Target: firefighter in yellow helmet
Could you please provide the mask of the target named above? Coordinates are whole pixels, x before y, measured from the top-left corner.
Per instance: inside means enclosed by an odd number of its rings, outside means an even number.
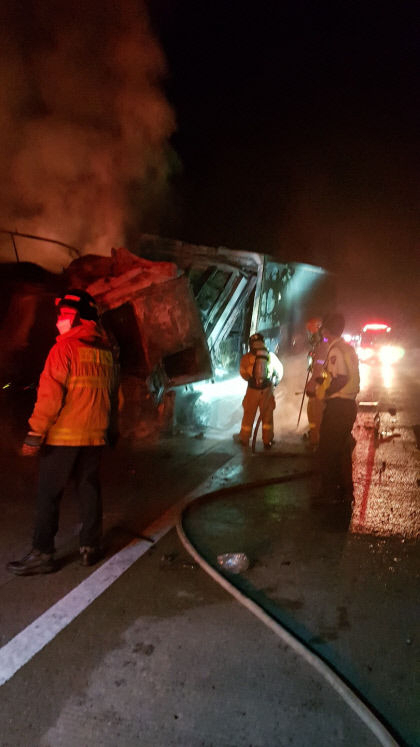
[[[265,449],[270,449],[273,441],[273,412],[275,408],[275,402],[273,388],[283,377],[283,366],[275,354],[268,351],[265,345],[264,336],[260,333],[254,333],[249,339],[249,352],[242,356],[240,363],[240,374],[249,384],[242,404],[244,411],[240,433],[233,438],[243,446],[248,446],[256,414],[259,408],[262,422],[262,435]]]
[[[321,376],[327,353],[328,347],[328,343],[322,332],[322,318],[311,318],[306,324],[306,328],[308,333],[311,349],[309,355],[309,376],[305,391],[308,398],[307,407],[307,414],[309,429],[309,448],[314,451],[318,447],[319,441],[320,429],[324,407],[324,401],[320,394],[320,388],[317,382],[317,378]]]

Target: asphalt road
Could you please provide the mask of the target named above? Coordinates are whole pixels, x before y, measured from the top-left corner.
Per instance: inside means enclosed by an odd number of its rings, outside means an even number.
[[[0,563],[0,672],[5,676],[0,691],[0,746],[72,747],[77,744],[159,747],[174,745],[214,747],[305,745],[372,745],[380,743],[321,677],[192,562],[172,529],[174,505],[215,489],[299,472],[312,466],[299,438],[281,422],[288,405],[275,412],[279,443],[271,453],[240,453],[230,439],[176,437],[149,449],[128,450],[123,443],[104,465],[105,527],[109,550],[107,560],[98,570],[82,569],[76,564],[78,517],[70,492],[64,502],[58,542],[61,570],[53,576],[17,579],[3,571],[6,561],[25,552],[31,529],[33,486],[37,467],[4,450],[0,464],[3,493]],[[329,513],[315,513],[311,505],[312,481],[294,482],[287,487],[249,488],[222,512],[217,501],[207,503],[205,522],[190,528],[198,547],[204,542],[203,553],[233,550],[232,538],[240,538],[253,563],[241,581],[256,592],[256,599],[298,634],[307,631],[308,643],[356,685],[390,724],[400,744],[419,745],[418,537],[420,528],[419,455],[414,426],[420,423],[419,352],[412,350],[392,372],[373,367],[365,370],[360,400],[379,404],[361,407],[355,431],[358,442],[354,462],[356,508],[346,524]]]

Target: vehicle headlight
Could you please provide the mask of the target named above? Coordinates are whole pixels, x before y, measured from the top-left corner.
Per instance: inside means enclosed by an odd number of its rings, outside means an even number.
[[[374,351],[370,348],[359,348],[358,350],[358,354],[359,360],[363,362],[368,360],[374,355]]]
[[[384,364],[390,364],[398,362],[403,356],[405,352],[403,348],[399,346],[388,345],[382,347],[379,352],[380,361]]]

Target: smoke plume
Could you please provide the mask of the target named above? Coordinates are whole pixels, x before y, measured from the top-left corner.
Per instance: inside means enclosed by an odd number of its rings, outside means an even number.
[[[3,174],[0,186],[0,228],[49,237],[79,248],[83,252],[108,254],[113,246],[124,245],[128,235],[140,230],[143,215],[159,200],[166,187],[168,172],[168,140],[174,128],[174,115],[163,94],[161,84],[166,71],[164,56],[150,29],[147,13],[141,1],[87,0],[3,0],[0,11],[0,152]],[[39,262],[50,269],[59,270],[71,260],[67,252],[54,246],[19,239],[20,259]],[[13,260],[9,237],[0,236],[0,259]]]

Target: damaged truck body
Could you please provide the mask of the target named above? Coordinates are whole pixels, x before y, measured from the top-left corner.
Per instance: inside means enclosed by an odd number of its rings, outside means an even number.
[[[238,425],[243,389],[238,374],[240,357],[246,350],[249,335],[256,330],[263,333],[269,346],[282,360],[307,351],[305,324],[308,318],[322,315],[335,307],[334,279],[320,267],[298,263],[281,263],[269,255],[193,245],[143,234],[134,254],[124,249],[112,250],[111,256],[86,255],[74,260],[60,276],[48,276],[48,280],[25,281],[23,285],[15,284],[9,303],[9,347],[0,360],[2,380],[9,376],[22,377],[10,361],[24,363],[27,374],[31,369],[31,349],[38,338],[32,334],[32,327],[40,324],[38,312],[42,311],[48,331],[41,340],[44,346],[53,342],[51,322],[47,316],[53,296],[65,287],[85,288],[94,296],[102,313],[102,323],[119,348],[124,405],[121,415],[121,434],[127,438],[151,440],[176,431],[202,432],[213,428],[224,433]],[[13,340],[19,340],[18,350],[13,349]]]

